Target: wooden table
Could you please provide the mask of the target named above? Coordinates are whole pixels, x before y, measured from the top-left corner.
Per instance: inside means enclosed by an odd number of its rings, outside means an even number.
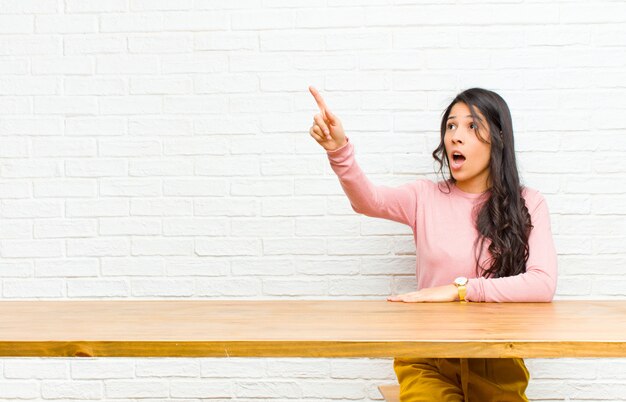
[[[364,300],[333,300],[211,301],[167,300],[139,301],[118,300],[96,301],[0,301],[0,357],[247,357],[501,357],[545,358],[560,357],[626,357],[626,301],[556,301],[548,303],[409,303]]]

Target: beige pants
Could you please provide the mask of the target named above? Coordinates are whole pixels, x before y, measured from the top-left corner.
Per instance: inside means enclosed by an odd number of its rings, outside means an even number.
[[[529,373],[522,358],[487,359],[479,358],[462,359],[456,358],[394,358],[394,369],[400,385],[400,402],[436,401],[441,402],[474,402],[529,401],[524,394],[529,381]]]

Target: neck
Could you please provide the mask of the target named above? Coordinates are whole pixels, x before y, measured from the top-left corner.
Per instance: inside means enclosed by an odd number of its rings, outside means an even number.
[[[485,180],[467,180],[463,181],[456,181],[455,185],[462,191],[468,193],[479,194],[484,192],[488,190],[490,186]]]

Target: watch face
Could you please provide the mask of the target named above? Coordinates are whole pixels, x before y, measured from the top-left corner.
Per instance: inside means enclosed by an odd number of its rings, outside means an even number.
[[[463,277],[459,277],[455,279],[454,283],[457,285],[462,286],[466,284],[468,280],[467,278]]]

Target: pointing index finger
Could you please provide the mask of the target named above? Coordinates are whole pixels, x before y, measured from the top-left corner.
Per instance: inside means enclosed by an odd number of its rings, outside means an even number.
[[[326,117],[326,111],[327,107],[323,99],[317,90],[313,86],[309,86],[309,89],[311,93],[315,99],[318,106],[324,115],[325,119]]]

